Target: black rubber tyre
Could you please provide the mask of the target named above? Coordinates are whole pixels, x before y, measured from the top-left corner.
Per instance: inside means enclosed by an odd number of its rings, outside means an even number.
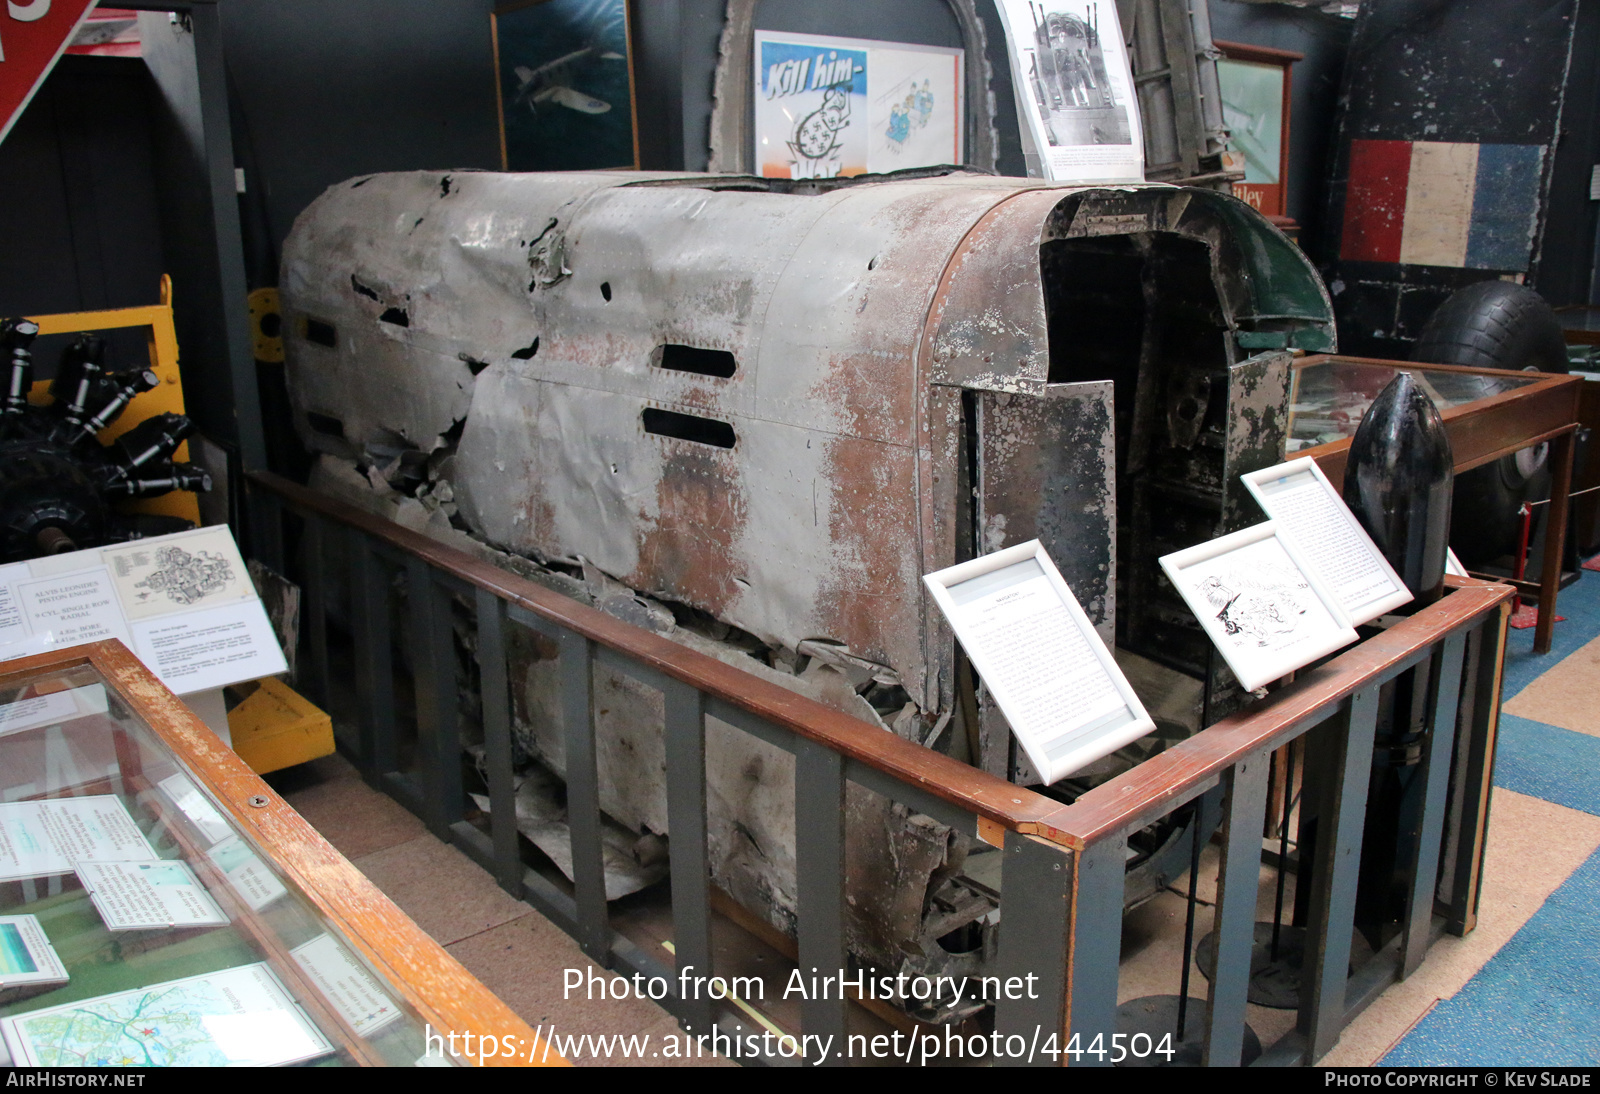
[[[1490,280],[1471,285],[1454,293],[1430,317],[1411,352],[1412,361],[1486,368],[1564,373],[1568,370],[1566,346],[1560,322],[1550,305],[1534,290],[1509,282]]]
[[[1510,282],[1490,279],[1457,291],[1431,315],[1411,353],[1412,361],[1508,370],[1567,373],[1568,363],[1561,323],[1548,303],[1533,290]],[[1463,474],[1456,479],[1450,543],[1467,567],[1481,567],[1515,550],[1520,528],[1518,512],[1524,502],[1548,497],[1551,479],[1547,467],[1547,445],[1540,445],[1501,459],[1495,463]]]

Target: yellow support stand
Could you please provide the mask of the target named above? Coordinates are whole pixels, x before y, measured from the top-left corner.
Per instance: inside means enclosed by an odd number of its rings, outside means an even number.
[[[232,691],[251,689],[244,699],[228,713],[228,723],[234,751],[259,775],[332,754],[335,746],[330,716],[275,678],[266,679],[228,689]]]
[[[123,414],[98,435],[102,441],[112,441],[142,421],[161,413],[184,414],[184,401],[178,362],[179,356],[171,305],[172,289],[169,275],[161,276],[159,304],[112,310],[33,316],[28,317],[39,325],[40,335],[69,334],[121,328],[147,327],[150,366],[160,380],[158,387],[137,397]],[[175,491],[159,497],[139,500],[129,507],[135,512],[179,517],[200,525],[197,496],[189,491]],[[29,393],[30,402],[39,406],[49,402],[48,381],[35,382]],[[173,459],[180,462],[188,460],[188,446],[186,441],[174,452]]]

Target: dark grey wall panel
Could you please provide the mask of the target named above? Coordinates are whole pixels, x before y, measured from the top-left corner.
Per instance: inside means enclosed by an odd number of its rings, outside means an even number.
[[[133,306],[155,302],[163,260],[158,228],[151,144],[150,79],[138,60],[67,56],[56,68],[0,148],[0,237],[5,240],[5,260],[0,263],[0,311],[7,315]]]
[[[499,168],[500,157],[490,22],[491,0],[229,0],[220,6],[229,75],[245,130],[234,135],[241,156],[254,155],[269,229],[280,242],[297,214],[329,185],[362,173],[425,168]]]
[[[960,48],[963,44],[959,27],[945,0],[761,0],[756,9],[755,26],[759,29],[795,33],[818,34]]]
[[[714,76],[725,9],[722,0],[648,0],[634,5],[634,57],[640,131],[641,167],[654,170],[706,170],[709,152],[709,130]]]
[[[684,95],[684,70],[681,58],[676,53],[656,47],[658,43],[672,43],[682,39],[682,7],[678,0],[659,0],[636,6],[631,30],[634,56],[634,74],[641,168],[668,169],[681,166],[683,157],[684,119],[681,106]],[[647,44],[653,48],[640,48]]]
[[[1600,55],[1600,3],[1585,2],[1578,4],[1572,58],[1560,121],[1547,206],[1547,225],[1538,260],[1529,280],[1553,306],[1592,303],[1599,285],[1592,283],[1600,208],[1589,197],[1591,170],[1600,160],[1600,66],[1594,62]]]
[[[682,109],[684,142],[683,161],[669,165],[673,169],[702,171],[707,168],[709,156],[711,104],[715,70],[724,18],[724,4],[719,0],[680,0],[682,36],[677,43],[666,44],[666,48],[673,49],[682,57],[684,76]],[[644,49],[661,48],[654,43],[644,43]]]
[[[0,148],[0,239],[5,239],[5,258],[0,263],[0,315],[39,314],[154,304],[165,262],[157,219],[156,187],[152,163],[150,78],[137,59],[64,57]],[[138,331],[109,333],[108,361],[113,368],[131,367],[145,361],[144,336]],[[42,339],[34,349],[40,377],[48,377],[66,336]]]

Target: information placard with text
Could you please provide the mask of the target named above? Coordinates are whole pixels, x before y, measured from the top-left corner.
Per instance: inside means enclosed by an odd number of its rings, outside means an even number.
[[[924,581],[1001,710],[1029,760],[1047,785],[1151,732],[1155,725],[1041,543],[1035,540],[924,576]]]
[[[286,672],[287,664],[228,528],[218,526],[38,559],[0,567],[0,660],[112,638],[122,641],[175,693],[183,695]]]

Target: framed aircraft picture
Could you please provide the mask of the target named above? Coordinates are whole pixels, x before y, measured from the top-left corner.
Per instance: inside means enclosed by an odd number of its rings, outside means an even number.
[[[513,171],[593,170],[638,167],[638,147],[627,0],[523,0],[498,6],[492,16],[503,169]]]

